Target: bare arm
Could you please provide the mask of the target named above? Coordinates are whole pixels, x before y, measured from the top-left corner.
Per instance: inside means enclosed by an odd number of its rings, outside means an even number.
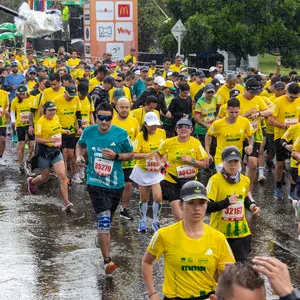
[[[202,114],[198,112],[197,114],[195,111],[194,119],[196,123],[204,127],[208,128],[208,125],[202,120],[200,120],[201,115]]]
[[[205,139],[205,148],[206,152],[210,155],[210,149],[212,138],[209,134],[206,134]]]
[[[275,116],[271,116],[267,118],[269,119],[268,120],[270,124],[270,125],[280,128],[286,129],[288,128],[287,125],[278,121],[277,120]]]
[[[146,251],[142,259],[142,266],[141,264],[143,278],[145,283],[149,299],[153,300],[157,300],[161,298],[159,296],[156,292],[153,281],[153,263],[155,259],[155,256],[154,256],[147,251]]]

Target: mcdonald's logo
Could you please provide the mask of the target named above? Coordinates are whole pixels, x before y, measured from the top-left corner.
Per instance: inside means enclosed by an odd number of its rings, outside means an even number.
[[[130,17],[130,5],[128,4],[119,4],[118,7],[118,17],[126,17],[126,18]]]

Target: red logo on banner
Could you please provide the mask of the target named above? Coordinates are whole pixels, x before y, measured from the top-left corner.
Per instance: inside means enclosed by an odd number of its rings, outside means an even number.
[[[118,7],[118,17],[128,17],[126,18],[130,17],[130,5],[128,4],[119,4]]]

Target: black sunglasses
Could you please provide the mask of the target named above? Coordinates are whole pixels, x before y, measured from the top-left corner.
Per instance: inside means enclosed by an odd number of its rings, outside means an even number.
[[[191,129],[191,126],[186,124],[180,124],[176,126],[177,128],[182,129]]]
[[[124,80],[119,80],[115,79],[115,82],[122,82]]]
[[[97,115],[97,117],[99,121],[103,121],[110,122],[112,120],[112,116],[101,115]]]

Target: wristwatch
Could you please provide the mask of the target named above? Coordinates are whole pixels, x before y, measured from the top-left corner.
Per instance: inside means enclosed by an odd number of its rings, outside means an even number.
[[[297,289],[295,289],[292,291],[293,292],[287,295],[288,296],[280,297],[280,300],[300,300],[300,291]]]
[[[118,160],[119,159],[119,155],[120,154],[116,153],[115,158],[115,160]]]

